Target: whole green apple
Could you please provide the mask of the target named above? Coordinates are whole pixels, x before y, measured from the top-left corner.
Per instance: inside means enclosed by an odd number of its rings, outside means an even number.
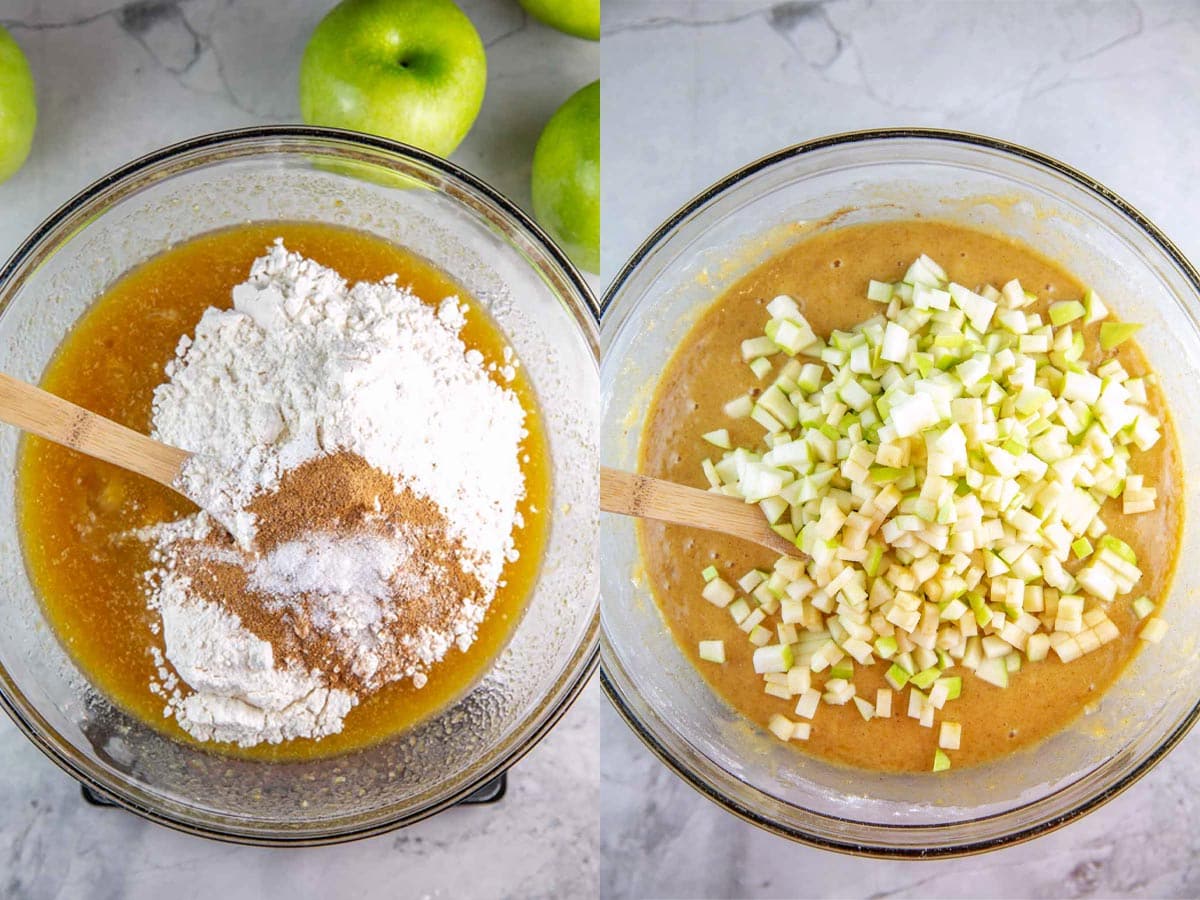
[[[300,109],[306,123],[366,132],[408,143],[442,156],[448,156],[468,133],[483,102],[487,72],[485,49],[470,19],[450,0],[344,0],[318,24],[306,48],[300,69]]]
[[[26,58],[17,43],[4,28],[0,26],[0,182],[5,181],[21,167],[28,156],[36,127],[37,115],[34,81]]]
[[[528,13],[549,26],[574,36],[595,41],[600,39],[601,0],[519,0],[520,4]]]
[[[545,127],[536,146],[532,168],[532,200],[535,217],[561,245],[578,265],[591,272],[599,272],[600,257],[600,81],[595,81],[576,92],[556,111]]]

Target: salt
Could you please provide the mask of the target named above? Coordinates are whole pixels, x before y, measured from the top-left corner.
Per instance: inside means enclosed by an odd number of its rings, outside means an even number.
[[[376,601],[385,599],[392,593],[388,582],[411,555],[411,548],[401,541],[373,535],[358,535],[343,537],[327,534],[316,534],[303,539],[281,544],[257,560],[250,572],[249,586],[254,590],[284,597],[311,594],[368,598]]]

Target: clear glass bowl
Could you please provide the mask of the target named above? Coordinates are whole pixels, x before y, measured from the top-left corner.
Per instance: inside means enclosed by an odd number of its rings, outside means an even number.
[[[947,220],[1019,238],[1061,262],[1112,301],[1123,317],[1147,323],[1140,338],[1170,400],[1182,449],[1186,509],[1197,509],[1200,459],[1200,393],[1194,385],[1200,366],[1200,275],[1147,219],[1103,186],[1053,159],[989,138],[942,131],[894,130],[841,134],[787,149],[747,166],[700,194],[659,228],[632,257],[609,288],[602,328],[601,462],[615,467],[635,468],[642,423],[664,360],[705,307],[742,274],[799,238],[793,223],[809,220],[821,228],[919,216]],[[632,521],[607,515],[601,527],[602,682],[612,702],[650,749],[694,787],[732,812],[778,834],[826,848],[867,855],[930,857],[982,851],[1032,838],[1095,808],[1134,782],[1182,738],[1200,713],[1200,659],[1195,650],[1200,627],[1200,539],[1194,515],[1187,518],[1178,570],[1166,614],[1172,626],[1164,643],[1141,654],[1095,710],[1032,750],[945,777],[881,774],[836,767],[802,754],[749,724],[712,692],[675,645],[644,580]]]
[[[313,220],[365,230],[414,250],[446,271],[487,307],[523,360],[539,398],[550,440],[554,499],[548,547],[534,592],[509,644],[486,675],[460,700],[420,725],[368,749],[314,762],[276,764],[226,758],[168,738],[124,713],[89,684],[57,642],[27,579],[17,534],[12,490],[0,493],[0,701],[21,729],[54,761],[90,788],[149,819],[197,833],[244,842],[286,844],[320,843],[369,835],[418,820],[458,801],[513,763],[546,733],[578,693],[595,665],[598,639],[596,567],[597,485],[579,473],[597,471],[598,342],[589,288],[561,251],[515,205],[469,174],[438,158],[392,142],[333,130],[284,127],[251,129],[202,137],[158,151],[107,176],[78,195],[38,228],[0,271],[0,370],[35,382],[67,329],[107,285],[134,265],[201,232],[255,220]],[[0,466],[13,473],[18,434],[7,427],[0,430]]]

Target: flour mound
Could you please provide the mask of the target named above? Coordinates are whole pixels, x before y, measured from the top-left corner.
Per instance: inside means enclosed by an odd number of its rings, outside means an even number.
[[[307,673],[292,667],[276,669],[272,646],[246,631],[235,616],[228,614],[220,606],[191,597],[187,579],[167,577],[161,587],[158,603],[166,654],[179,678],[192,690],[188,695],[177,694],[172,702],[173,712],[183,728],[200,740],[247,743],[247,735],[255,735],[256,741],[276,743],[300,737],[318,738],[341,731],[343,717],[358,701],[354,695],[327,687],[318,673]]]
[[[288,250],[278,240],[232,292],[233,309],[207,309],[191,338],[183,337],[153,400],[153,437],[192,452],[179,486],[207,511],[150,531],[156,568],[148,574],[151,606],[160,616],[165,655],[155,689],[168,700],[168,713],[196,738],[249,745],[336,733],[359,695],[332,685],[331,673],[285,661],[221,604],[208,601],[176,567],[178,547],[206,536],[213,517],[229,528],[244,551],[253,546],[257,524],[248,504],[279,486],[282,476],[310,460],[351,452],[394,480],[396,493],[406,489],[436,505],[446,519],[446,535],[460,547],[458,562],[480,585],[479,595],[462,598],[463,613],[450,633],[415,626],[402,640],[419,664],[401,673],[421,687],[424,667],[438,661],[454,645],[467,649],[498,585],[506,561],[516,558],[512,535],[525,485],[518,457],[526,415],[515,394],[490,378],[481,353],[466,348],[460,336],[467,308],[452,296],[433,308],[391,279],[351,286],[334,271]],[[338,534],[317,534],[273,548],[247,569],[250,586],[285,601],[303,595],[315,625],[345,642],[350,665],[369,674],[380,665],[379,623],[400,621],[388,585],[421,591],[404,566],[415,555],[407,545]]]
[[[513,550],[511,529],[525,485],[515,449],[524,435],[524,410],[513,394],[489,379],[480,352],[466,349],[458,335],[465,322],[463,306],[454,298],[444,299],[436,311],[392,280],[348,286],[337,272],[285,249],[281,240],[253,264],[248,281],[233,289],[233,310],[206,310],[192,339],[184,338],[167,370],[168,381],[154,391],[153,437],[196,454],[182,477],[183,490],[234,527],[243,546],[252,542],[255,524],[243,508],[256,493],[276,487],[281,472],[317,456],[344,450],[356,453],[446,510],[453,534],[473,553],[472,571],[493,584]]]

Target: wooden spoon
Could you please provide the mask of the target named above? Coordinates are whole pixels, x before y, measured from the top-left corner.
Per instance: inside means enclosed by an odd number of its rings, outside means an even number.
[[[613,469],[602,466],[600,470],[600,508],[604,511],[667,522],[717,532],[756,543],[781,555],[796,557],[801,554],[794,545],[773,531],[757,505],[747,503],[737,498],[642,475]]]
[[[0,420],[59,444],[147,477],[179,493],[183,493],[176,482],[183,464],[191,454],[159,442],[27,383],[0,372]]]

